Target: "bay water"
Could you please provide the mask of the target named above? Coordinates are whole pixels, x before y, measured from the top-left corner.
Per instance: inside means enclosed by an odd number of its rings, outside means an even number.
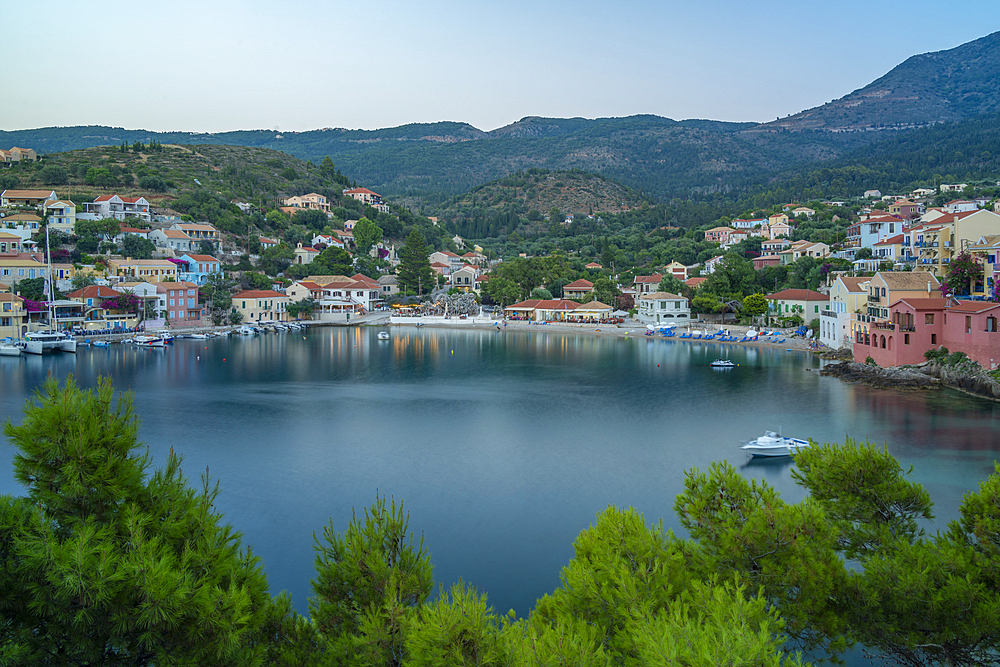
[[[20,421],[25,401],[48,374],[93,386],[100,375],[112,378],[118,389],[134,391],[141,436],[159,467],[171,448],[184,456],[184,470],[194,485],[205,470],[222,484],[217,506],[263,560],[273,592],[290,590],[297,608],[305,613],[314,569],[313,537],[330,519],[338,531],[381,494],[404,502],[412,529],[430,551],[436,582],[449,586],[460,578],[486,591],[497,610],[526,614],[538,598],[559,586],[560,569],[571,559],[573,539],[608,505],[635,507],[650,522],[679,530],[673,506],[687,470],[724,460],[778,488],[786,500],[797,501],[805,494],[790,478],[791,460],[747,461],[739,443],[769,430],[822,442],[842,442],[846,436],[885,445],[926,486],[937,504],[933,532],[957,516],[961,496],[991,474],[1000,449],[1000,405],[949,391],[921,393],[873,389],[818,375],[819,361],[807,353],[696,342],[555,332],[393,328],[389,341],[378,341],[376,327],[337,327],[242,338],[180,341],[161,351],[119,345],[41,357],[0,358],[0,417]],[[12,446],[0,446],[0,494],[24,493],[12,477]],[[740,364],[732,370],[712,370],[707,363],[722,356]]]

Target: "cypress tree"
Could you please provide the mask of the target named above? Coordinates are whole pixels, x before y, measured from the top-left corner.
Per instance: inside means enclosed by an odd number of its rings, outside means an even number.
[[[433,272],[431,268],[424,239],[418,230],[414,229],[407,238],[405,244],[400,253],[400,264],[397,273],[399,283],[406,289],[421,293],[424,288],[429,288],[433,286]]]

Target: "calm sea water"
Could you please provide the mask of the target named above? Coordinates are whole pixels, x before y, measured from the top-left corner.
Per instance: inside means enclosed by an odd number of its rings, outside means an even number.
[[[853,437],[885,444],[928,487],[937,504],[934,531],[956,516],[961,496],[992,472],[1000,447],[999,406],[950,392],[920,394],[870,389],[819,376],[817,361],[802,353],[640,338],[622,339],[558,333],[394,329],[390,341],[377,341],[375,328],[329,328],[251,338],[179,341],[163,351],[121,346],[46,357],[0,358],[0,416],[20,420],[24,402],[48,373],[93,385],[99,375],[111,376],[120,389],[133,389],[143,437],[159,466],[171,447],[185,456],[185,471],[194,483],[206,467],[221,483],[220,509],[264,560],[273,592],[289,589],[298,608],[306,612],[313,567],[312,535],[331,519],[339,530],[379,492],[405,501],[414,531],[425,538],[439,582],[447,585],[461,578],[486,590],[497,609],[526,613],[537,598],[559,586],[559,570],[571,559],[573,538],[607,505],[630,506],[676,530],[672,505],[688,469],[727,459],[748,475],[767,479],[791,502],[804,495],[790,480],[790,462],[748,463],[737,445],[769,428],[824,442]],[[0,493],[21,493],[12,477],[10,445],[0,448]],[[712,370],[706,364],[721,355],[741,364],[734,370]]]

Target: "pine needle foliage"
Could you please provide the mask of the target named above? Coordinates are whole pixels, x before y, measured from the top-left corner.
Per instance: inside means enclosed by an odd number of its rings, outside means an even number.
[[[22,424],[5,423],[4,434],[19,450],[14,462],[16,478],[29,487],[26,498],[0,497],[0,646],[15,664],[50,665],[252,665],[261,663],[266,643],[262,630],[270,612],[271,600],[260,564],[213,506],[220,489],[204,476],[199,492],[189,487],[181,469],[181,458],[171,452],[165,467],[146,477],[150,457],[137,441],[138,421],[133,412],[131,393],[115,395],[110,380],[100,380],[95,390],[80,389],[71,377],[62,387],[50,377],[27,403]]]

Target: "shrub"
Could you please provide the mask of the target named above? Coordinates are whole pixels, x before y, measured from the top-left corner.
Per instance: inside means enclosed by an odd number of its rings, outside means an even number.
[[[865,364],[871,366],[877,366],[877,364],[874,359],[870,356],[868,356],[867,358],[866,356]]]

